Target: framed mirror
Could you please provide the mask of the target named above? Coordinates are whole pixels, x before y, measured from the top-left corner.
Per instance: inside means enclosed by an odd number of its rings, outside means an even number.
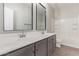
[[[31,3],[4,3],[4,31],[26,31],[34,29],[33,28],[33,4]]]
[[[46,30],[46,8],[40,3],[36,5],[36,30],[40,30],[41,31]]]

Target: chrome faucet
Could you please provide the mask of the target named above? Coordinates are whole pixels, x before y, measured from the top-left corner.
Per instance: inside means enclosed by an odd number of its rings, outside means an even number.
[[[45,34],[44,30],[43,32],[42,30],[42,34]]]
[[[23,31],[20,35],[20,39],[21,38],[27,37],[26,36]]]

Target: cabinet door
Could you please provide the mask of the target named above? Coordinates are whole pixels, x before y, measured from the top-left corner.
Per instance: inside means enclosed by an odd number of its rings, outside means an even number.
[[[47,39],[43,39],[45,40],[42,40],[36,43],[35,46],[36,44],[35,52],[36,56],[47,56]]]
[[[51,36],[53,37],[53,53],[55,51],[56,45],[56,35]]]
[[[53,53],[53,39],[54,38],[50,37],[48,39],[48,56],[51,56]]]
[[[52,56],[56,46],[56,39],[54,34],[53,36],[49,37],[48,40],[48,56]]]
[[[34,55],[33,50],[34,52],[34,45],[32,45],[34,44],[30,45],[21,49],[18,50],[11,53],[7,54],[7,56],[33,56]]]

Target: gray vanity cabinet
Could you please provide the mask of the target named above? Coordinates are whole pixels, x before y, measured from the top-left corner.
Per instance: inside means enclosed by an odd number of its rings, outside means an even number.
[[[51,56],[53,52],[53,40],[52,36],[48,38],[48,56]]]
[[[50,56],[54,54],[53,53],[56,47],[56,35],[53,35],[49,37],[39,41],[31,44],[22,48],[16,50],[6,54],[6,56],[48,56],[46,55]]]
[[[11,53],[8,53],[7,56],[34,56],[34,45],[33,44],[28,46],[27,46],[18,50],[15,51]]]
[[[36,49],[35,47],[35,52],[36,54],[34,55],[39,56],[47,56],[47,39],[45,39],[40,41],[36,43],[35,42]]]
[[[56,46],[56,39],[54,34],[52,37],[51,35],[48,39],[48,56],[52,56]]]

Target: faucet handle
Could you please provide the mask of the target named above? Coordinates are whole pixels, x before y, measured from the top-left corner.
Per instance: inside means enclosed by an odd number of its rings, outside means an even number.
[[[42,33],[43,34],[45,34],[44,30]]]
[[[24,34],[20,34],[19,37],[22,38],[27,36]]]

